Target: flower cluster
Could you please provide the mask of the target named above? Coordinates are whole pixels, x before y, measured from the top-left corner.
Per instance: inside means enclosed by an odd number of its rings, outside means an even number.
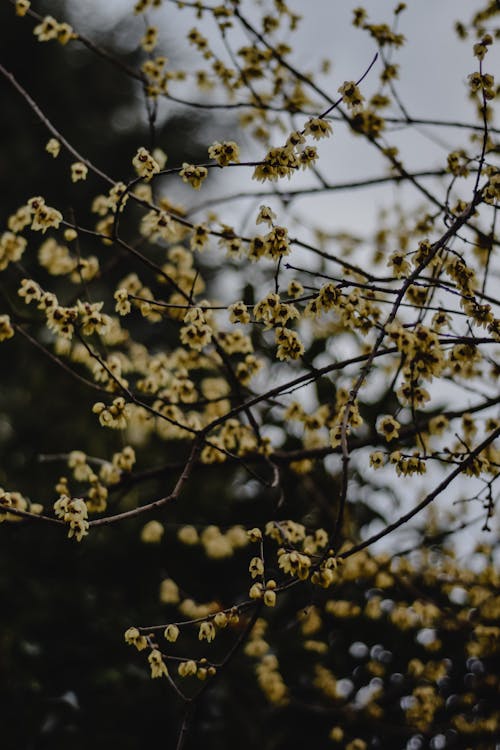
[[[33,32],[39,42],[44,42],[52,40],[57,40],[60,44],[65,45],[71,40],[79,38],[71,26],[65,22],[60,23],[49,14],[42,19],[41,23],[34,27]],[[16,12],[20,15],[25,15],[29,7],[29,3],[17,2],[16,7]]]
[[[209,158],[215,160],[219,166],[226,166],[231,163],[239,163],[240,160],[239,155],[239,146],[233,141],[224,141],[223,143],[215,142],[209,147],[208,152]]]
[[[213,333],[212,329],[208,323],[206,316],[202,309],[196,307],[189,310],[184,317],[184,325],[180,331],[180,339],[183,344],[197,351],[201,351],[211,341]]]
[[[208,175],[208,171],[206,167],[198,166],[184,162],[180,171],[179,174],[184,182],[190,185],[196,190],[200,189],[203,182]]]
[[[29,505],[28,499],[24,497],[21,493],[14,491],[6,491],[0,486],[0,523],[5,521],[18,522],[22,520],[22,516],[15,513],[9,513],[7,509],[22,511],[29,511],[33,513],[41,511],[41,506]]]
[[[127,425],[127,420],[130,409],[124,398],[120,395],[108,406],[101,402],[95,403],[92,408],[93,413],[98,414],[100,425],[113,429],[124,429]]]
[[[145,90],[148,97],[155,99],[162,94],[168,94],[168,82],[175,74],[165,70],[165,66],[167,62],[167,58],[163,56],[151,57],[142,64],[141,70],[147,81]],[[153,31],[143,37],[141,47],[145,45],[153,49],[156,44],[156,36]]]
[[[471,92],[473,95],[479,92],[488,100],[493,99],[496,94],[494,78],[492,74],[476,72],[469,75],[468,79]]]
[[[77,541],[81,541],[83,537],[87,535],[89,527],[87,506],[84,500],[80,498],[71,498],[66,495],[61,495],[54,504],[54,511],[56,516],[69,525],[68,538],[74,537]]]
[[[130,645],[134,646],[140,651],[145,649],[148,645],[146,637],[140,633],[140,631],[135,627],[131,627],[127,629],[124,635],[125,642]]]
[[[301,168],[305,169],[314,165],[318,158],[318,154],[316,148],[312,146],[304,146],[300,150],[296,150],[296,139],[288,139],[291,141],[283,147],[276,147],[269,150],[260,164],[255,167],[253,178],[259,181],[276,181],[281,178],[286,177],[291,178],[295,171]]]

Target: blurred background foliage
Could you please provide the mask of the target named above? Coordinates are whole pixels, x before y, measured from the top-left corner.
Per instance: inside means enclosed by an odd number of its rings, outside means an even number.
[[[141,521],[96,532],[88,545],[69,545],[61,529],[16,523],[1,525],[0,566],[1,629],[0,636],[0,694],[3,748],[89,748],[149,746],[160,734],[166,747],[176,734],[176,705],[167,686],[151,682],[148,665],[141,665],[123,640],[123,632],[132,622],[161,620],[157,588],[171,561],[170,540],[159,547],[145,547],[139,540]],[[149,127],[141,109],[142,95],[138,85],[80,45],[40,45],[32,34],[32,24],[15,17],[11,3],[0,2],[1,60],[60,131],[80,151],[111,175],[127,179],[132,175],[131,158],[139,146],[149,142]],[[122,447],[121,435],[100,429],[91,409],[96,393],[87,392],[27,341],[16,337],[3,350],[0,383],[0,486],[18,489],[33,500],[50,505],[54,497],[54,464],[41,462],[38,455],[65,453],[70,445],[103,457]],[[43,194],[49,203],[70,211],[75,206],[67,177],[70,159],[64,155],[55,163],[44,149],[49,134],[16,91],[3,79],[1,86],[3,115],[0,119],[0,184],[2,222],[32,195]],[[158,143],[168,143],[169,158],[181,160],[201,158],[195,138],[199,120],[176,115],[156,128]],[[0,293],[16,306],[15,289],[23,275],[32,274],[43,284],[36,264],[2,278]],[[92,182],[80,184],[78,206],[89,206],[97,186]],[[65,17],[64,2],[37,3],[38,12]],[[148,464],[165,463],[164,446],[147,445]],[[117,279],[131,271],[129,259],[119,257],[110,272]],[[118,34],[100,40],[111,51],[116,48]],[[161,487],[170,487],[169,475],[162,478]],[[134,127],[123,127],[127,112]],[[31,234],[32,246],[37,247],[41,240]],[[158,488],[141,488],[141,496]],[[89,216],[79,216],[78,220],[88,224]],[[138,62],[129,54],[127,63]]]

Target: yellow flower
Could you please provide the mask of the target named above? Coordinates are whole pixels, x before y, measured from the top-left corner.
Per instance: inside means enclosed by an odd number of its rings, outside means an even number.
[[[59,23],[57,31],[57,39],[60,44],[64,45],[68,43],[72,39],[77,38],[77,36],[73,30],[73,28],[67,23]]]
[[[55,138],[51,138],[47,143],[45,148],[46,152],[53,156],[54,159],[59,155],[61,146],[60,142]]]
[[[199,190],[203,182],[208,175],[208,171],[205,167],[192,165],[184,162],[180,171],[179,174],[184,182],[191,185],[195,190]]]
[[[179,589],[176,583],[171,579],[165,579],[161,582],[160,589],[160,593],[159,597],[161,602],[165,604],[177,604],[180,600]]]
[[[16,0],[15,8],[16,12],[16,15],[21,16],[19,17],[25,16],[29,9],[31,4],[29,0]]]
[[[351,81],[347,81],[337,90],[342,96],[344,101],[354,115],[359,113],[362,108],[364,98],[355,82]]]
[[[209,147],[208,152],[209,158],[215,160],[219,166],[226,166],[231,163],[239,163],[240,160],[239,155],[239,146],[233,141],[225,141],[221,143],[215,142]]]
[[[251,542],[260,542],[262,539],[262,533],[260,529],[256,527],[251,529],[247,532],[249,538]]]
[[[158,31],[157,27],[152,26],[147,28],[145,34],[141,40],[140,44],[144,51],[148,52],[152,52],[156,46],[158,41]]]
[[[118,288],[114,294],[114,299],[116,300],[115,311],[120,315],[125,315],[131,312],[131,304],[129,298],[128,291],[124,288]]]
[[[10,317],[7,315],[0,315],[0,342],[8,339],[14,337],[14,330],[11,325],[10,321]]]
[[[249,571],[253,579],[264,574],[264,565],[262,559],[259,557],[254,557],[250,562],[249,567]]]
[[[192,308],[186,314],[184,318],[185,325],[180,329],[180,338],[182,343],[188,346],[192,349],[199,351],[211,341],[212,337],[212,330],[206,321],[206,317],[201,308]]]
[[[104,403],[100,402],[95,403],[92,408],[93,413],[98,414],[100,425],[113,429],[124,429],[127,425],[127,419],[129,412],[128,404],[127,404],[122,396],[115,398],[110,406],[106,406]]]
[[[16,262],[20,260],[25,250],[27,243],[25,238],[10,231],[5,231],[0,237],[0,271],[6,268],[10,262]]]
[[[180,632],[178,626],[174,624],[169,624],[166,628],[164,632],[164,636],[168,642],[173,642],[177,641]]]
[[[384,464],[384,454],[380,451],[376,451],[370,454],[370,465],[376,469],[381,468]]]
[[[165,675],[166,676],[168,675],[168,671],[166,666],[163,660],[161,653],[158,649],[153,649],[149,655],[148,658],[151,670],[151,676],[153,679],[160,678]]]
[[[74,537],[77,541],[81,541],[83,537],[87,535],[89,526],[87,519],[87,506],[84,500],[80,498],[71,498],[66,495],[61,495],[54,504],[54,509],[55,515],[69,525],[68,538]]]
[[[366,742],[360,738],[355,738],[346,746],[346,750],[366,750],[367,746]]]
[[[178,667],[178,673],[180,677],[185,677],[192,676],[196,675],[197,671],[197,663],[193,660],[186,660],[188,661],[181,662]]]
[[[273,223],[276,219],[276,215],[269,206],[261,205],[259,209],[259,212],[256,220],[256,224],[260,224],[263,223],[267,224],[272,228]]]
[[[51,16],[48,15],[43,18],[41,23],[34,28],[33,32],[34,34],[40,42],[49,41],[57,38],[59,23]]]
[[[304,354],[305,349],[297,333],[286,327],[276,329],[276,342],[278,345],[276,355],[279,360],[298,359]]]
[[[229,314],[229,319],[231,323],[238,323],[245,324],[249,323],[251,319],[249,314],[248,309],[245,303],[240,301],[229,306],[228,310]]]
[[[36,282],[31,279],[26,279],[26,278],[21,281],[21,285],[18,291],[18,295],[24,298],[26,304],[29,304],[32,300],[39,301],[42,295],[42,291],[40,287]]]
[[[146,148],[140,147],[137,152],[132,161],[132,163],[138,175],[147,181],[148,181],[156,174],[160,172],[160,166]]]
[[[162,524],[158,521],[152,520],[144,525],[141,531],[141,538],[140,536],[142,542],[152,544],[160,542],[164,534],[164,528]]]
[[[50,228],[58,228],[63,218],[61,213],[56,209],[46,205],[44,199],[40,197],[29,199],[28,204],[31,210],[32,216],[32,222],[31,227],[33,231],[40,231],[44,233]]]
[[[125,632],[124,636],[125,642],[130,645],[133,645],[140,651],[148,647],[147,641],[146,637],[140,634],[139,630],[135,627],[131,627]]]
[[[386,416],[381,418],[378,422],[377,427],[377,431],[380,435],[384,436],[387,442],[389,442],[394,439],[398,437],[400,425],[399,422],[390,416]]]
[[[207,642],[211,642],[215,638],[216,632],[214,625],[211,621],[203,621],[200,625],[198,636],[198,640],[207,640]]]
[[[296,280],[292,280],[289,284],[287,290],[288,295],[293,298],[300,297],[304,293],[304,289],[301,283]]]
[[[410,264],[407,260],[404,252],[400,251],[396,251],[388,258],[387,264],[393,271],[396,277],[400,278],[408,275],[411,269]]]
[[[199,543],[199,536],[197,531],[195,527],[191,525],[186,525],[178,530],[177,537],[182,543],[190,546],[195,545]]]
[[[87,176],[88,172],[88,166],[81,162],[74,162],[71,166],[71,178],[74,183],[81,180],[85,180]]]
[[[269,581],[264,592],[263,598],[264,604],[268,607],[274,607],[276,603],[276,593],[274,589],[276,585],[274,581]]]
[[[274,259],[278,259],[285,255],[289,254],[290,250],[290,245],[288,237],[288,231],[285,227],[275,226],[271,230],[265,237],[266,248],[268,256]]]
[[[305,133],[310,135],[316,140],[327,137],[332,134],[332,127],[330,123],[326,120],[321,118],[311,118],[306,124],[304,130]]]
[[[227,615],[224,611],[220,611],[215,615],[214,620],[213,619],[215,625],[219,628],[225,628],[229,623],[229,619]]]
[[[331,739],[335,742],[339,742],[343,740],[344,734],[343,729],[339,726],[335,726],[330,730],[329,737]]]
[[[282,177],[286,176],[290,178],[294,171],[297,170],[300,164],[297,154],[291,149],[287,147],[269,149],[261,164],[256,167],[253,174],[253,179],[264,182],[267,180],[275,181]]]
[[[262,598],[263,591],[263,587],[261,583],[256,583],[251,586],[251,587],[249,591],[249,597],[252,599],[258,599]]]
[[[209,233],[208,229],[205,225],[202,224],[194,226],[190,240],[190,248],[193,250],[203,251],[208,243],[209,237]]]
[[[168,158],[168,157],[164,150],[158,147],[153,150],[152,155],[153,157],[160,167],[161,171],[165,168]]]

